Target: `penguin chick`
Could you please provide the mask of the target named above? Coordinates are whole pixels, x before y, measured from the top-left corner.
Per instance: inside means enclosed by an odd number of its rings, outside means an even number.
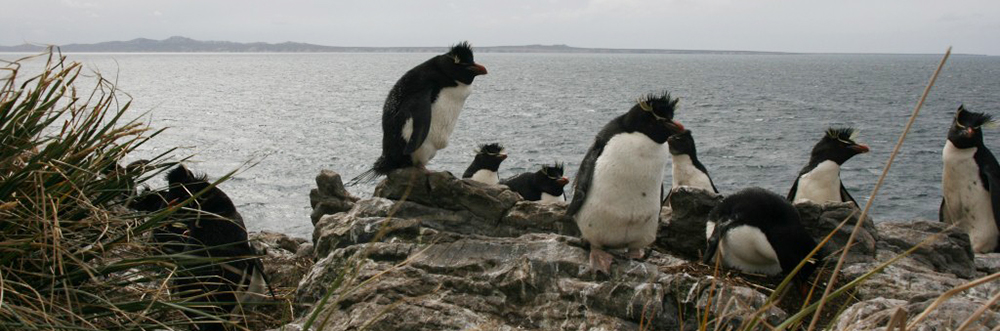
[[[668,137],[684,130],[681,124],[672,119],[679,99],[671,99],[668,92],[643,97],[625,113],[611,120],[597,134],[595,140],[582,161],[574,183],[574,196],[567,210],[567,215],[574,218],[581,232],[581,237],[589,243],[591,248],[590,263],[593,270],[609,273],[612,257],[604,249],[628,249],[628,257],[639,258],[643,256],[643,249],[655,240],[660,214],[663,192],[662,187],[665,165],[669,154],[666,144]]]
[[[947,137],[943,151],[942,202],[939,209],[939,219],[943,222],[953,224],[968,233],[974,253],[1000,252],[1000,244],[997,239],[1000,234],[1000,184],[1000,165],[989,149],[984,145],[982,127],[992,122],[992,117],[987,114],[968,111],[963,105],[958,108]]]
[[[564,165],[558,162],[552,165],[543,165],[540,170],[532,173],[523,173],[504,180],[500,184],[507,185],[512,190],[516,192],[526,200],[531,201],[539,201],[545,203],[561,202],[565,201],[564,192],[564,186],[569,182],[568,178],[563,176],[564,170]]]
[[[795,203],[806,201],[811,201],[816,203],[841,202],[851,202],[857,207],[857,203],[843,185],[840,175],[840,167],[853,156],[869,152],[869,146],[855,142],[856,130],[852,128],[829,128],[812,150],[809,162],[799,173],[790,190],[787,199]]]
[[[432,58],[408,71],[398,80],[390,91],[385,101],[382,117],[382,153],[371,169],[351,180],[348,186],[363,182],[367,182],[401,168],[416,167],[426,170],[426,165],[435,155],[438,150],[447,147],[449,138],[454,129],[466,99],[471,93],[471,84],[476,76],[488,74],[486,68],[474,62],[471,46],[466,41],[454,46],[446,53]]]
[[[500,165],[507,157],[504,147],[497,143],[479,145],[474,160],[465,171],[462,178],[467,178],[487,184],[494,185],[499,184],[499,179],[498,170]]]

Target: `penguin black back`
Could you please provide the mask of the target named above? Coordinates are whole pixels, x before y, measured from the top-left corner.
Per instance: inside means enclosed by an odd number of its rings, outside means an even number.
[[[512,190],[521,195],[525,200],[532,201],[537,201],[544,200],[546,194],[552,198],[562,197],[564,193],[564,187],[568,182],[568,178],[564,177],[564,164],[557,162],[552,165],[543,165],[538,171],[534,172],[523,173],[501,181],[501,184],[507,185]]]
[[[174,213],[171,217],[184,224],[186,229],[180,238],[187,253],[198,256],[227,259],[221,264],[211,264],[180,272],[175,279],[179,294],[195,301],[211,303],[202,308],[218,316],[233,313],[237,303],[252,299],[244,293],[262,291],[264,284],[270,286],[261,261],[249,243],[243,219],[230,198],[219,188],[211,185],[205,176],[197,176],[181,165],[167,173],[167,180],[170,186],[164,196],[169,205],[181,204],[191,199],[189,203]],[[211,322],[198,323],[198,330],[224,330],[223,325]],[[194,321],[202,318],[200,314],[186,312]]]
[[[351,180],[348,186],[373,180],[394,170],[414,166],[423,168],[438,150],[447,146],[447,140],[451,133],[466,99],[471,91],[468,87],[478,75],[487,74],[485,67],[474,62],[471,46],[465,41],[451,47],[447,53],[435,56],[405,73],[396,83],[390,91],[384,103],[382,117],[382,152],[371,169]],[[429,138],[431,144],[424,144]]]
[[[498,143],[492,143],[490,144],[482,144],[477,148],[475,157],[473,161],[463,174],[462,178],[473,178],[476,173],[483,170],[493,173],[490,175],[496,177],[500,164],[507,158],[504,147]]]
[[[716,251],[730,232],[738,228],[755,229],[762,232],[768,243],[757,243],[757,245],[766,244],[772,248],[782,272],[787,273],[794,269],[817,245],[816,241],[811,237],[801,223],[798,212],[790,202],[776,194],[761,188],[746,188],[727,197],[709,213],[708,221],[717,224],[709,239],[704,258],[706,262],[714,257]],[[818,253],[801,269],[796,278],[803,280],[808,278],[816,268],[816,262],[823,257]],[[730,249],[745,253],[754,249],[749,247],[731,247]],[[737,240],[741,244],[747,244],[746,240]],[[758,272],[753,270],[745,270],[751,272]]]

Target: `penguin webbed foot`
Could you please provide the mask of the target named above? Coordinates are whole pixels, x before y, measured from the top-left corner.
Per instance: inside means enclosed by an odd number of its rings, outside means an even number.
[[[631,248],[626,251],[625,257],[631,259],[636,260],[641,259],[645,256],[644,251],[645,250],[641,248],[637,249],[631,249]]]
[[[597,272],[602,272],[605,274],[610,274],[610,266],[613,260],[613,256],[609,253],[601,249],[591,246],[590,259],[590,269]]]

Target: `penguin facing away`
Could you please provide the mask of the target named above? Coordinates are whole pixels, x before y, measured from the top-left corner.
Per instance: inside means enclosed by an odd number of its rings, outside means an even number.
[[[809,162],[799,173],[790,190],[787,199],[795,203],[806,201],[812,201],[816,203],[841,202],[851,202],[857,207],[859,206],[843,185],[840,175],[840,167],[853,156],[869,152],[869,146],[855,142],[857,131],[852,128],[829,128],[821,139],[812,149]]]
[[[1000,252],[1000,211],[1000,167],[997,160],[983,143],[982,126],[993,122],[990,115],[966,110],[963,105],[958,108],[948,135],[943,151],[942,201],[939,211],[940,221],[955,224],[969,234],[974,253]]]
[[[558,162],[552,165],[543,165],[540,170],[532,173],[530,172],[523,173],[501,181],[501,184],[506,185],[512,190],[516,192],[526,200],[531,201],[538,201],[545,203],[561,202],[565,201],[564,186],[569,182],[568,178],[563,176],[564,170],[564,165]]]
[[[708,263],[715,258],[716,251],[720,249],[723,264],[746,272],[773,275],[790,272],[818,245],[801,224],[798,212],[790,202],[775,193],[756,187],[742,190],[727,197],[709,213],[707,226],[708,244],[702,261]],[[797,279],[804,280],[815,270],[817,261],[823,258],[815,255],[796,275]]]
[[[200,309],[212,311],[215,316],[230,314],[238,315],[238,305],[262,299],[265,287],[270,287],[261,259],[252,256],[259,255],[250,245],[242,217],[229,197],[219,187],[212,187],[205,177],[196,176],[181,164],[166,175],[170,187],[166,192],[156,192],[167,203],[153,208],[160,209],[182,203],[192,197],[202,193],[171,216],[176,221],[160,232],[159,238],[154,231],[154,240],[168,240],[176,242],[163,243],[166,247],[175,249],[179,248],[187,254],[209,258],[221,258],[227,260],[217,265],[195,267],[185,272],[179,272],[174,279],[178,295],[195,302],[204,302]],[[224,325],[211,321],[198,322],[198,330],[225,330]],[[201,313],[185,312],[195,321],[202,319]]]
[[[672,119],[679,99],[671,99],[668,92],[644,96],[627,112],[613,119],[600,130],[581,163],[574,185],[574,195],[566,214],[574,218],[581,232],[581,237],[591,245],[590,264],[593,270],[608,273],[613,257],[604,249],[628,249],[627,257],[640,258],[644,255],[642,249],[654,241],[659,220],[664,170],[669,151],[665,145],[669,136],[684,130],[681,124]]]
[[[349,185],[371,180],[397,169],[412,167],[417,167],[426,170],[426,165],[435,155],[438,150],[447,147],[450,135],[453,131],[466,99],[471,93],[471,85],[476,76],[488,74],[486,68],[479,64],[475,63],[471,46],[465,41],[454,46],[446,53],[434,57],[406,72],[395,84],[388,94],[383,108],[382,121],[382,153],[371,169],[353,179]]]
[[[706,168],[698,159],[694,139],[690,130],[684,130],[683,132],[670,136],[667,141],[672,160],[672,190],[682,186],[693,187],[715,193],[719,193],[710,177]]]
[[[498,170],[500,165],[507,157],[504,147],[496,142],[489,144],[482,144],[477,148],[475,157],[473,161],[463,174],[462,178],[467,178],[487,184],[494,185],[499,184],[499,179]]]

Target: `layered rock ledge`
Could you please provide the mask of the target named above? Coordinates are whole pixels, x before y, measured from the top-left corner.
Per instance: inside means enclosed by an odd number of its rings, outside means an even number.
[[[311,247],[298,243],[295,256],[310,256],[314,261],[295,288],[296,319],[279,330],[300,330],[310,315],[317,314],[316,330],[696,330],[703,313],[709,310],[710,326],[736,326],[762,307],[777,280],[728,272],[713,277],[713,268],[697,262],[704,247],[704,219],[721,197],[702,191],[682,188],[670,195],[670,207],[664,207],[657,241],[642,261],[616,257],[610,275],[596,275],[589,270],[588,252],[572,219],[564,216],[566,204],[542,204],[525,201],[503,186],[492,186],[455,178],[450,174],[403,170],[395,172],[378,185],[373,198],[357,199],[345,191],[338,174],[324,170],[317,178],[317,188],[311,193],[315,226]],[[875,275],[857,289],[845,312],[832,325],[851,325],[857,330],[885,329],[888,317],[903,308],[913,317],[944,292],[976,278],[1000,271],[1000,254],[973,256],[967,236],[936,222],[876,223],[865,221],[847,261],[843,283],[857,277],[933,235],[941,237]],[[849,204],[796,205],[810,232],[820,240],[846,218],[849,224],[834,233],[826,253],[838,256],[860,212]],[[1000,282],[992,282],[956,295],[925,321],[928,327],[955,328],[1000,290]],[[764,310],[763,321],[773,326],[795,313],[776,305]],[[990,308],[976,322],[986,330],[1000,326],[1000,313]]]

